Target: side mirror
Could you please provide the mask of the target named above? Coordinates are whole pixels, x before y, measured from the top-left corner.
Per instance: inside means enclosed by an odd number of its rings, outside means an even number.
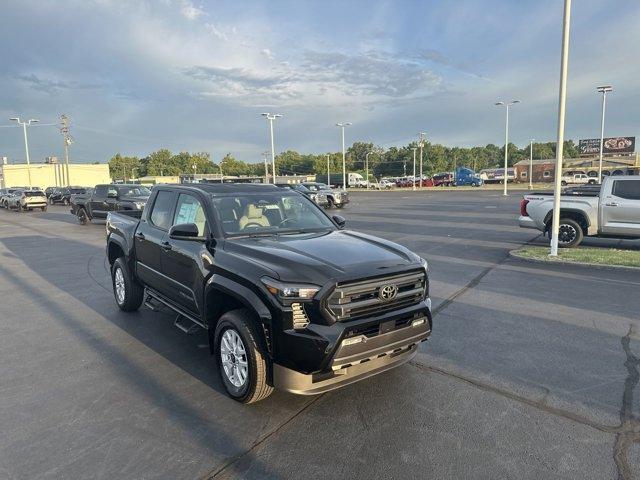
[[[342,229],[346,224],[346,219],[343,217],[339,215],[336,215],[332,216],[333,221],[338,225],[338,227]]]
[[[200,237],[198,228],[196,224],[192,223],[186,223],[184,224],[178,224],[171,227],[169,231],[169,236],[171,239],[200,241],[204,240],[204,237]]]

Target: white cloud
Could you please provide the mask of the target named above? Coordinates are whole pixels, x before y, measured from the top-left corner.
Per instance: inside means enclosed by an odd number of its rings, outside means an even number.
[[[205,27],[210,33],[216,37],[221,40],[228,41],[228,36],[212,23],[205,23]]]
[[[181,0],[180,5],[180,10],[182,15],[186,18],[190,20],[194,20],[206,14],[206,12],[201,8],[196,6],[189,0]]]
[[[274,56],[271,50],[267,48],[263,49],[262,49],[260,53],[264,56],[270,60],[274,60]]]

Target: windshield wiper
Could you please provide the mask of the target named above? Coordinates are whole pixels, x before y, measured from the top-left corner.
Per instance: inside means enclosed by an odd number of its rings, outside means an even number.
[[[308,233],[317,233],[319,232],[331,230],[331,227],[320,227],[322,228],[304,229],[289,229],[278,232],[278,234],[285,235],[303,234]]]

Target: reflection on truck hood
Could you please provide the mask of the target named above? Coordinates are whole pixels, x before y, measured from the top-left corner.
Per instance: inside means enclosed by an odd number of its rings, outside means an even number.
[[[375,237],[351,231],[340,230],[330,232],[248,238],[227,239],[224,250],[229,253],[252,258],[259,264],[277,273],[283,281],[292,281],[322,284],[331,279],[339,281],[351,278],[361,278],[394,271],[413,264],[419,266],[419,257],[400,245]]]

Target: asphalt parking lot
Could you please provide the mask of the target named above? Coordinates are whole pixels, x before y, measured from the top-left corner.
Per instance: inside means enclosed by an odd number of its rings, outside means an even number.
[[[342,212],[351,228],[394,240],[411,248],[429,261],[435,317],[433,334],[413,362],[351,386],[315,397],[300,397],[277,392],[256,406],[242,406],[226,397],[209,353],[205,333],[187,336],[172,326],[172,315],[143,308],[136,314],[122,314],[114,302],[104,256],[104,225],[78,225],[64,207],[50,207],[48,212],[17,213],[0,210],[0,426],[0,478],[18,479],[79,478],[250,478],[254,479],[323,478],[516,478],[627,479],[640,477],[640,394],[637,387],[640,376],[640,274],[636,271],[529,263],[510,257],[508,251],[528,242],[544,242],[534,232],[517,228],[518,194],[506,197],[495,191],[353,193],[352,203]],[[623,242],[630,248],[640,248],[640,242]]]

